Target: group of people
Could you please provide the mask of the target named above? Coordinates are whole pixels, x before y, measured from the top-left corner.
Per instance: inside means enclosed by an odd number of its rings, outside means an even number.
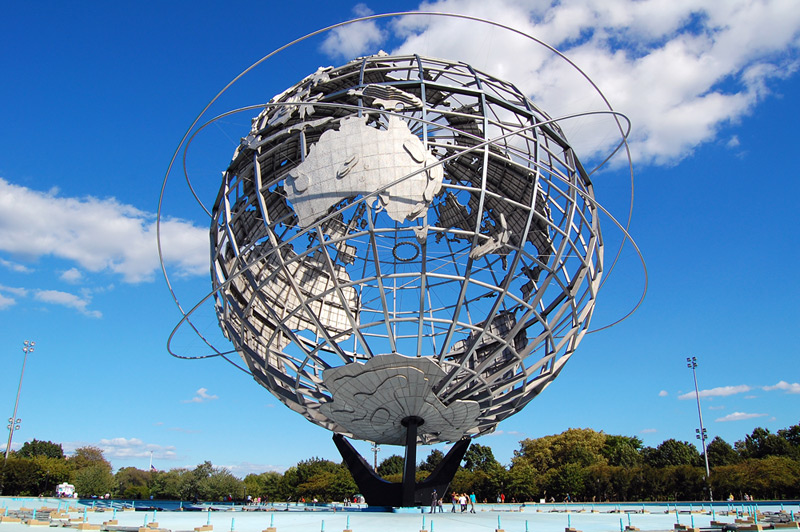
[[[474,492],[468,495],[464,493],[459,494],[454,491],[451,495],[452,508],[451,512],[455,513],[458,506],[462,513],[467,511],[469,504],[469,509],[470,513],[475,513],[476,496]],[[435,488],[432,493],[430,513],[434,513],[438,510],[440,512],[444,512],[443,507],[444,498],[439,496]]]

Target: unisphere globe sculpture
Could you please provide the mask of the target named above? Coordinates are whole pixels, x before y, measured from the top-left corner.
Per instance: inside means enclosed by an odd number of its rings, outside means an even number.
[[[213,209],[212,236],[213,281],[219,322],[257,381],[288,406],[316,424],[342,435],[387,444],[450,442],[492,432],[499,422],[520,410],[555,379],[588,330],[603,269],[603,245],[592,183],[558,124],[513,85],[459,62],[410,55],[392,56],[381,54],[355,60],[337,68],[322,68],[272,99],[252,122],[252,128],[234,154]]]

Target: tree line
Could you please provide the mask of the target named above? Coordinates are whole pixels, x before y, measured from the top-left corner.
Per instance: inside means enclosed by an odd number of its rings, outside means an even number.
[[[490,447],[472,442],[451,485],[451,491],[476,494],[479,501],[494,502],[501,493],[506,501],[650,501],[709,500],[709,487],[717,501],[732,496],[740,500],[747,494],[757,499],[800,499],[800,423],[774,433],[760,427],[733,445],[716,436],[707,447],[711,475],[707,480],[703,455],[690,443],[669,438],[656,447],[646,447],[638,437],[611,435],[589,429],[568,429],[560,434],[522,440],[509,465],[503,466],[495,458]],[[282,473],[266,472],[238,478],[227,469],[207,461],[192,468],[176,468],[166,471],[148,471],[126,466],[115,472],[98,447],[79,447],[72,456],[66,457],[60,444],[33,439],[9,457],[0,474],[2,495],[53,495],[57,483],[71,482],[81,497],[110,495],[115,498],[199,501],[247,500],[259,498],[264,501],[343,501],[359,491],[345,464],[318,458],[303,460]],[[402,478],[403,458],[395,454],[381,461],[376,472],[388,481],[399,482]],[[417,466],[416,479],[423,480],[445,456],[436,448]]]

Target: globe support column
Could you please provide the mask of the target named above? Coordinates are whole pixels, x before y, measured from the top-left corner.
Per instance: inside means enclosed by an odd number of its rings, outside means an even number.
[[[402,506],[407,507],[414,506],[414,502],[416,483],[416,452],[418,427],[424,425],[424,420],[416,416],[410,416],[402,420],[402,424],[406,429],[406,436],[404,466],[402,482]]]

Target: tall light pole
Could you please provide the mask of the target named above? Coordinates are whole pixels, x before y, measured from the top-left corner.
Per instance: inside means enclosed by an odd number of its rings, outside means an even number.
[[[28,353],[34,351],[35,341],[24,340],[22,349],[25,354],[24,356],[21,374],[13,413],[12,417],[8,419],[10,424],[6,427],[9,429],[9,436],[5,453],[4,461],[7,461],[11,448],[14,431],[19,428],[21,419],[17,418],[17,414],[21,388]]]
[[[707,433],[704,427],[701,408],[699,398],[699,393],[696,374],[697,361],[695,357],[687,357],[687,367],[692,368],[694,382],[700,426],[700,429],[696,429],[696,438],[701,440],[704,458],[705,460],[706,478],[708,486],[709,496],[710,501],[713,501],[713,497],[710,479],[710,471],[706,445]]]
[[[374,465],[374,471],[377,472],[377,456],[380,449],[379,445],[377,443],[373,443],[371,447],[371,449],[374,454],[374,462],[373,467]]]

